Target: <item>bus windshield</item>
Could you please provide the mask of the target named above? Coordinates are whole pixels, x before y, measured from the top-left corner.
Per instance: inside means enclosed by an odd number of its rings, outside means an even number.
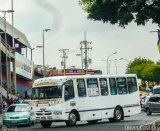
[[[44,87],[37,87],[32,89],[32,93],[31,98],[32,100],[37,99],[47,99],[58,98],[62,98],[62,86],[46,86]]]

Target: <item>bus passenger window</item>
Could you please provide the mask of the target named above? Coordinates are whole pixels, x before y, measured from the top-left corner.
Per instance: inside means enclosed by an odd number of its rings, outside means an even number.
[[[134,77],[127,77],[127,78],[128,92],[131,93],[132,93],[138,90],[136,78]]]
[[[104,96],[108,95],[108,89],[107,80],[104,78],[100,78],[99,80],[101,92],[101,95]]]
[[[85,83],[84,79],[77,79],[77,82],[78,94],[79,97],[85,97],[86,95],[86,90]]]
[[[68,81],[64,84],[65,86],[65,100],[68,100],[74,98],[74,89],[73,82],[74,81],[70,80]]]
[[[87,91],[89,96],[99,96],[99,89],[98,82],[97,78],[91,78],[87,79]]]
[[[118,94],[127,94],[127,89],[126,78],[122,77],[118,77],[120,78],[116,78],[118,91]]]
[[[116,81],[115,78],[109,78],[110,89],[111,95],[116,95],[117,93]]]

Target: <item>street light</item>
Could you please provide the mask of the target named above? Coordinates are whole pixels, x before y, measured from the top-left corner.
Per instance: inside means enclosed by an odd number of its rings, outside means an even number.
[[[46,73],[45,68],[45,61],[44,48],[44,32],[50,31],[50,29],[44,29],[43,32],[43,47],[42,45],[43,49],[43,76],[44,78]]]
[[[13,10],[0,10],[0,12],[3,12],[4,14],[4,24],[5,32],[4,30],[5,36],[5,44],[7,44],[6,31],[6,13],[13,13],[15,11]]]
[[[31,62],[32,60],[33,54],[33,50],[36,48],[31,48]]]
[[[111,74],[111,63],[115,61],[117,61],[117,59],[113,59],[115,60],[109,60],[108,63],[108,73]]]
[[[127,61],[128,64],[130,62],[126,59],[122,58],[118,59],[116,59],[112,60],[116,62],[115,63],[116,75],[118,73],[117,62],[121,60],[123,60]]]
[[[109,58],[113,55],[118,53],[116,52],[113,53],[108,56],[106,62],[107,60],[107,75],[109,73],[108,64],[108,62]]]
[[[125,60],[128,64],[129,62],[129,60],[122,58],[118,59],[121,60]]]
[[[107,69],[107,60],[102,59],[101,61],[105,61],[106,63],[106,74],[108,70]]]
[[[11,85],[9,76],[10,74],[10,68],[9,70],[10,67],[7,56],[7,39],[6,26],[6,13],[11,13],[15,11],[13,10],[1,10],[0,8],[0,12],[4,13],[4,27],[5,41],[5,47],[6,61],[6,71],[7,85],[7,100],[8,98],[9,91],[11,87]]]

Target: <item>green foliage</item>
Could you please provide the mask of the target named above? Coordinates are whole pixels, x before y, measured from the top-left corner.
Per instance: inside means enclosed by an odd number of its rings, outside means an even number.
[[[129,64],[127,68],[126,74],[127,73],[133,73],[137,74],[138,78],[142,79],[142,81],[151,81],[160,82],[160,62],[159,60],[156,64],[152,61],[148,59],[143,58],[139,57],[141,58],[136,58],[131,62]]]
[[[88,14],[88,18],[91,19],[106,22],[108,23],[109,21],[111,24],[115,24],[118,23],[119,25],[119,26],[123,27],[132,21],[136,22],[138,26],[139,25],[143,25],[150,20],[152,20],[152,24],[153,23],[159,24],[157,25],[160,26],[160,0],[79,0],[79,2],[82,7]]]

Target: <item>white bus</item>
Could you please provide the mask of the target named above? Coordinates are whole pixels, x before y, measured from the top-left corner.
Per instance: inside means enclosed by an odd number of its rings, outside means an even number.
[[[154,86],[153,89],[153,94],[160,94],[160,86]]]
[[[95,123],[100,120],[108,118],[111,122],[115,121],[119,121],[124,119],[124,117],[133,115],[137,114],[141,112],[140,102],[139,91],[137,80],[137,76],[134,74],[126,74],[124,75],[93,75],[71,76],[58,76],[43,78],[34,81],[32,91],[32,99],[30,103],[31,105],[31,120],[37,121],[41,123],[44,128],[50,127],[53,122],[65,121],[67,126],[75,126],[77,121],[86,121],[91,124]]]

